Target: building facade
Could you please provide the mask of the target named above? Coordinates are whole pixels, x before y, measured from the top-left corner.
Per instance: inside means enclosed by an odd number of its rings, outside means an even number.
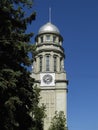
[[[67,118],[67,86],[68,82],[66,76],[66,72],[64,68],[64,61],[65,57],[64,50],[62,46],[63,41],[63,37],[62,37],[58,28],[50,22],[48,22],[40,28],[38,34],[35,39],[36,48],[36,52],[33,63],[32,78],[35,78],[35,83],[41,90],[41,98],[42,96],[40,103],[43,104],[41,103],[45,104],[46,108],[46,113],[47,117],[45,118],[44,125],[44,130],[48,130],[49,127],[52,119],[55,113],[55,111],[63,111],[65,115],[66,120]]]

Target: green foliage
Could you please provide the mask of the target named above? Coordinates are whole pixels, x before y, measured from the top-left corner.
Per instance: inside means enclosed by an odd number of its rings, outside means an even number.
[[[52,120],[51,123],[49,130],[68,130],[66,126],[66,121],[65,116],[63,111],[57,112],[56,110],[55,115]]]
[[[35,97],[35,101],[33,102],[37,102],[36,103],[33,108],[33,110],[31,114],[31,115],[33,118],[35,125],[32,130],[43,130],[44,120],[45,116],[46,117],[45,113],[45,109],[46,109],[45,105],[39,105],[39,101],[41,97],[40,96],[40,90],[41,89],[37,88],[37,86],[34,87]]]
[[[25,13],[28,9],[32,7],[32,0],[0,0],[0,130],[32,130],[34,129],[39,130],[39,128],[36,128],[36,120],[38,119],[38,124],[40,123],[42,124],[42,119],[44,116],[43,109],[45,108],[38,106],[39,98],[39,93],[34,90],[32,88],[34,80],[30,77],[30,73],[27,68],[28,67],[32,64],[32,59],[29,58],[29,53],[31,52],[33,57],[35,47],[33,46],[35,45],[30,44],[30,39],[33,35],[33,33],[27,34],[26,33],[27,26],[35,19],[35,12],[31,13],[32,14],[28,17]],[[38,112],[39,111],[41,115],[42,112],[42,115],[38,116]],[[42,129],[42,125],[41,126]]]

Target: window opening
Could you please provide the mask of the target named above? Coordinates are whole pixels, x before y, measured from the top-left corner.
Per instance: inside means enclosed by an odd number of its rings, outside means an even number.
[[[40,37],[41,43],[43,43],[43,37]]]
[[[54,56],[54,71],[57,71],[57,58],[58,57]]]
[[[53,36],[53,42],[56,42],[56,36]]]
[[[50,41],[50,35],[46,35],[46,41]]]
[[[42,56],[40,56],[40,65],[39,68],[40,66],[40,71],[42,71]]]
[[[46,71],[49,71],[50,67],[49,69],[49,55],[47,55],[46,58]]]

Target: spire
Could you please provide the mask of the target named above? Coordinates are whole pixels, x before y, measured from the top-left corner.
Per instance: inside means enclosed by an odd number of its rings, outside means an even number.
[[[49,6],[49,21],[51,24],[51,8]]]

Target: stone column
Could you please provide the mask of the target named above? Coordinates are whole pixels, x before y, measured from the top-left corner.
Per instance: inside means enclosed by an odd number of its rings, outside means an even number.
[[[39,72],[39,57],[37,55],[36,60],[36,72]]]
[[[43,71],[43,55],[41,55],[42,59],[42,73]]]
[[[61,71],[60,70],[60,58],[61,57],[57,56],[57,66],[56,64],[57,68],[57,72]]]
[[[45,57],[46,57],[44,52],[43,56],[42,67],[43,72],[45,72],[46,68],[46,62],[45,59],[46,61]]]
[[[50,56],[50,71],[53,72],[54,71],[54,67],[53,56],[53,52]]]
[[[64,58],[62,58],[61,61],[61,71],[64,72]]]

